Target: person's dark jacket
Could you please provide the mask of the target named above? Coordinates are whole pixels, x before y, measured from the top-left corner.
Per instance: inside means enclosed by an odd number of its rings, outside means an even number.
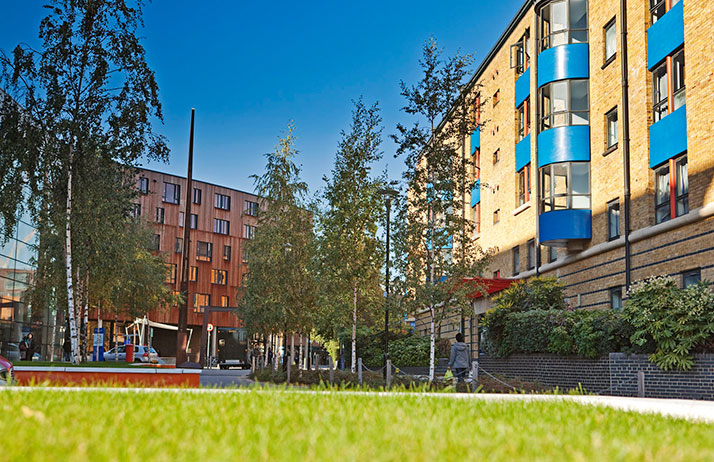
[[[469,368],[471,360],[469,348],[466,343],[462,342],[457,342],[452,345],[449,363],[449,367],[454,368]]]

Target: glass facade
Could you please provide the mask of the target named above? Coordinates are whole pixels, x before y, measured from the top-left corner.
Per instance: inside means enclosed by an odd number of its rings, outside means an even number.
[[[28,291],[36,272],[35,261],[39,239],[37,230],[31,223],[30,217],[26,215],[21,217],[10,238],[6,241],[0,241],[0,354],[13,362],[25,359],[25,352],[20,350],[20,344],[31,332],[34,353],[32,358],[47,360],[61,358],[61,347],[64,337],[63,313],[58,315],[55,309],[41,309],[33,307],[28,298]],[[49,357],[54,353],[54,358]]]

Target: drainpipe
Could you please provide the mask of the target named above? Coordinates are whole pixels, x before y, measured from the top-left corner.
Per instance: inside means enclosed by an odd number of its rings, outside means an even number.
[[[631,196],[630,163],[630,144],[629,121],[629,94],[628,71],[627,46],[627,0],[620,0],[621,60],[622,102],[623,134],[623,169],[624,191],[624,225],[625,259],[626,289],[628,291],[631,284],[631,258],[630,235]]]
[[[536,111],[531,132],[535,140],[535,156],[534,163],[531,167],[531,176],[536,178],[535,197],[536,258],[535,267],[536,277],[540,275],[541,257],[541,248],[539,234],[539,209],[541,193],[540,188],[540,175],[538,165],[538,139],[540,119],[540,112],[539,89],[537,80],[538,72],[538,59],[540,48],[540,19],[537,9],[535,11],[535,35],[533,54],[531,66],[532,68],[531,81],[534,77],[536,81],[535,89],[535,93],[532,92],[532,98]]]

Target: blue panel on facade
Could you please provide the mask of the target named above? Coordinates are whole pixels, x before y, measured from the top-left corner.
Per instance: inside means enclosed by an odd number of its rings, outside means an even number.
[[[647,30],[648,66],[650,70],[663,60],[667,56],[684,43],[683,1],[680,1],[675,5],[661,18]]]
[[[531,138],[530,134],[516,144],[516,171],[520,171],[523,167],[531,162]]]
[[[547,165],[553,163],[573,161],[590,161],[590,127],[586,125],[578,125],[576,126],[567,126],[552,128],[538,134],[538,164],[539,168]]]
[[[523,102],[530,94],[530,79],[531,71],[530,73],[530,67],[516,80],[516,107],[520,106]]]
[[[480,148],[480,126],[475,129],[475,131],[471,134],[470,139],[470,145],[471,155],[473,155],[475,151],[476,148]]]
[[[564,241],[576,239],[590,239],[592,232],[591,226],[592,216],[591,210],[577,209],[569,209],[567,210],[559,210],[543,213],[539,215],[539,242],[544,243],[551,241]]]
[[[649,127],[650,153],[650,167],[654,167],[687,150],[687,136],[686,105],[683,106]]]
[[[480,179],[475,182],[474,186],[471,191],[471,207],[473,207],[480,202]]]
[[[555,46],[544,51],[538,56],[538,87],[554,81],[566,79],[577,79],[589,77],[589,53],[588,44],[582,43],[571,44]]]
[[[453,236],[449,235],[447,238],[447,242],[440,248],[442,249],[452,249],[453,247]],[[427,249],[430,250],[432,249],[432,242],[431,238],[427,237]]]

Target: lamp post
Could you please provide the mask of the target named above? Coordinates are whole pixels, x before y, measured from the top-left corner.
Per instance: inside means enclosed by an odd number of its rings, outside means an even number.
[[[389,301],[390,279],[389,269],[390,241],[390,218],[391,204],[393,197],[397,195],[397,191],[388,187],[385,187],[378,190],[385,202],[386,212],[386,241],[385,264],[385,310],[384,355],[385,363],[384,376],[386,381],[387,372],[386,368],[388,357],[388,345],[389,309]]]

